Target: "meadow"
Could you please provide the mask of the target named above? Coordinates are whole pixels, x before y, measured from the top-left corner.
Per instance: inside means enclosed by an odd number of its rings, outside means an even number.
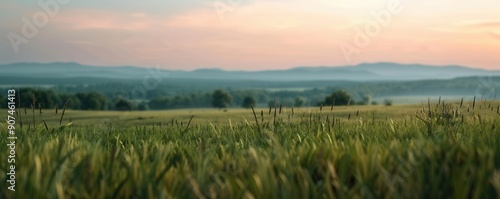
[[[249,109],[191,109],[187,110],[115,112],[111,111],[81,111],[61,110],[18,110],[16,129],[17,138],[16,155],[16,192],[7,190],[8,166],[6,155],[0,156],[0,198],[496,198],[500,197],[500,101],[447,102],[439,101],[414,105],[309,107],[301,108],[281,107]],[[7,139],[3,138],[0,147],[1,154],[8,154]],[[8,133],[4,122],[0,127],[3,135]],[[6,118],[7,110],[1,110],[1,117]]]

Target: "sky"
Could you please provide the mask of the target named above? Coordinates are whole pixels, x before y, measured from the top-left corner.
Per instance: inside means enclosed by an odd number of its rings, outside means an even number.
[[[0,4],[0,64],[20,62],[76,62],[89,65],[113,66],[117,65],[156,66],[167,69],[191,70],[201,68],[219,68],[233,70],[285,69],[300,66],[340,66],[379,62],[416,63],[434,65],[459,65],[487,69],[500,69],[500,0],[483,0],[479,2],[467,0],[287,0],[146,0],[142,1],[124,0],[88,0],[84,1],[68,0],[2,0]]]

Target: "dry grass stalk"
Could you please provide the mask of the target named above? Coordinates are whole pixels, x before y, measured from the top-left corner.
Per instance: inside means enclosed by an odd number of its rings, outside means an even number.
[[[334,107],[335,101],[335,96],[332,100],[331,110],[332,112]]]
[[[69,101],[68,99],[65,103],[62,113],[60,120],[60,127],[62,125],[62,121],[64,117],[65,113],[66,110],[69,103]]]
[[[474,96],[473,104],[472,109],[473,110],[475,110],[476,102],[476,96]]]

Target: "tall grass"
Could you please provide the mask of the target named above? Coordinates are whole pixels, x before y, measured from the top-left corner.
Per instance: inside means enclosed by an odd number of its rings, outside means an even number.
[[[127,127],[114,124],[77,126],[63,125],[54,126],[33,122],[33,128],[18,131],[16,175],[17,179],[16,192],[6,190],[6,180],[1,181],[0,198],[451,198],[491,198],[500,196],[500,129],[500,115],[491,109],[466,112],[466,106],[440,103],[433,107],[429,105],[414,115],[408,114],[402,117],[376,119],[373,113],[356,111],[350,112],[321,112],[304,113],[296,120],[291,120],[285,113],[277,115],[276,104],[273,117],[265,118],[262,110],[260,123],[252,106],[252,111],[255,121],[226,125],[192,124],[193,116],[187,120],[164,125],[140,125]],[[6,179],[7,161],[5,156],[0,156],[0,179]],[[8,152],[6,141],[2,140],[0,151]],[[484,105],[489,102],[474,102],[474,105]]]

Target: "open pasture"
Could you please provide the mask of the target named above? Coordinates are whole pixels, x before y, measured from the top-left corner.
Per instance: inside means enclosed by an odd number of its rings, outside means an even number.
[[[211,109],[137,112],[99,112],[66,110],[60,126],[62,110],[42,110],[41,116],[38,110],[21,111],[21,118],[17,118],[16,174],[17,178],[16,192],[7,192],[2,188],[0,198],[23,198],[36,195],[42,198],[450,198],[491,198],[500,196],[500,116],[497,111],[500,103],[487,101],[446,104],[438,103],[398,106],[367,106],[333,107],[298,108],[292,113],[291,108],[282,108],[282,112],[266,109],[256,109],[255,116],[251,109],[209,110]],[[7,187],[7,155],[0,157],[0,176],[2,186]],[[0,151],[8,152],[7,141],[1,142]],[[6,134],[6,128],[2,127],[2,133]],[[19,121],[24,122],[21,129]]]
[[[124,127],[126,126],[149,125],[167,125],[171,124],[180,125],[187,125],[191,119],[191,124],[206,125],[212,124],[217,125],[224,125],[248,123],[255,123],[254,115],[251,109],[236,108],[226,109],[207,109],[180,109],[156,111],[90,111],[68,110],[62,115],[63,110],[46,109],[40,110],[22,109],[18,112],[22,115],[17,118],[18,124],[21,120],[25,127],[34,123],[37,128],[45,128],[43,121],[49,126],[56,126],[63,122],[72,122],[72,126],[76,126],[115,125]],[[306,107],[294,108],[277,105],[277,107],[266,108],[258,107],[254,109],[259,122],[266,124],[277,120],[285,122],[294,122],[307,120],[312,117],[336,119],[346,122],[364,120],[362,121],[385,120],[398,120],[411,118],[416,119],[415,115],[421,115],[428,110],[430,103],[431,111],[443,112],[443,101],[435,100],[429,103],[427,102],[420,104],[383,106],[385,105],[359,106],[342,106]],[[446,111],[456,111],[456,114],[464,115],[464,119],[470,119],[479,115],[483,118],[490,118],[496,116],[500,105],[500,101],[472,101],[466,102],[455,101],[451,103],[444,102]],[[1,110],[0,115],[3,119],[7,114],[7,110]],[[61,123],[61,116],[63,120]]]

